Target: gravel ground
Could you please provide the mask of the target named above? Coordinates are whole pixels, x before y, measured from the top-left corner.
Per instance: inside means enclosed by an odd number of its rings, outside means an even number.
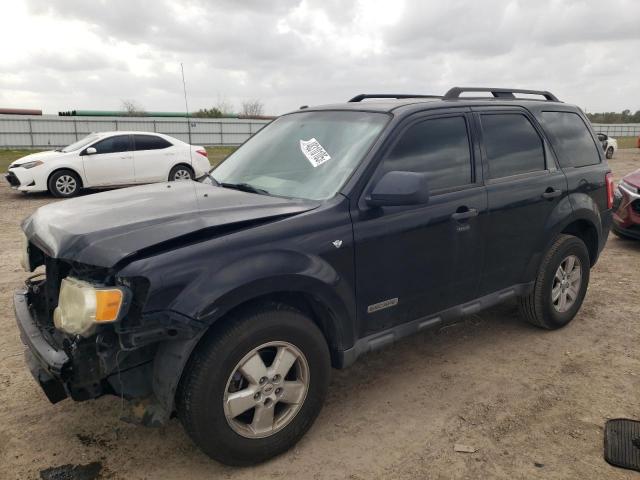
[[[612,235],[593,273],[586,300],[576,319],[565,330],[545,332],[519,321],[514,303],[502,305],[435,332],[421,334],[367,356],[345,371],[334,371],[328,401],[314,427],[292,451],[259,467],[240,469],[224,467],[208,459],[189,440],[176,419],[162,429],[148,429],[119,421],[124,412],[120,400],[113,397],[82,403],[67,401],[51,406],[24,367],[18,331],[13,318],[10,294],[27,276],[19,267],[19,221],[38,207],[53,200],[45,195],[23,196],[0,185],[0,330],[0,479],[38,479],[44,469],[64,465],[84,465],[98,461],[101,478],[126,479],[220,478],[233,479],[266,478],[306,479],[521,478],[567,479],[572,478],[638,479],[638,474],[609,466],[602,458],[603,422],[612,417],[640,418],[640,286],[637,282],[640,269],[640,242],[624,241]],[[617,179],[640,166],[639,150],[621,150],[610,163]],[[477,453],[454,453],[456,442],[477,448]]]

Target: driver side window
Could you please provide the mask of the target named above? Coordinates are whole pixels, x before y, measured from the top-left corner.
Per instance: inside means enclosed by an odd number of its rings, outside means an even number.
[[[130,151],[130,135],[118,135],[116,136],[110,137],[96,143],[92,147],[96,149],[97,154],[116,153]]]

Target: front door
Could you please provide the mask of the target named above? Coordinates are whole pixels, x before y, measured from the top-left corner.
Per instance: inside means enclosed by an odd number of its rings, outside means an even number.
[[[423,205],[384,207],[368,207],[363,202],[352,212],[355,246],[357,312],[360,336],[433,314],[452,306],[475,298],[482,259],[482,246],[480,230],[486,211],[486,191],[476,173],[472,143],[470,139],[470,118],[461,113],[444,116],[416,118],[409,122],[384,156],[365,192],[369,191],[384,173],[391,171],[426,172],[429,177],[430,199]]]
[[[133,184],[135,181],[133,155],[130,135],[115,135],[96,142],[96,143],[90,146],[96,149],[96,153],[88,155],[85,149],[82,154],[84,170],[89,186],[101,186]]]

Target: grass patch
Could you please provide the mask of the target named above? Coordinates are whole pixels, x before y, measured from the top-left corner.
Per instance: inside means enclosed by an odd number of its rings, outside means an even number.
[[[618,144],[618,148],[622,149],[633,148],[637,148],[637,138],[639,137],[623,136],[625,137],[613,137],[616,138]]]
[[[0,149],[0,172],[6,172],[7,169],[10,163],[17,159],[32,153],[35,153],[39,150],[16,150]]]
[[[232,153],[237,149],[237,147],[223,146],[216,146],[214,147],[206,147],[208,158],[212,166],[212,167],[216,167],[221,163]]]
[[[6,172],[9,165],[11,163],[15,160],[27,155],[38,152],[38,150],[28,150],[0,149],[0,172]],[[212,166],[217,166],[229,156],[238,147],[232,147],[217,146],[213,147],[207,147],[208,157]]]

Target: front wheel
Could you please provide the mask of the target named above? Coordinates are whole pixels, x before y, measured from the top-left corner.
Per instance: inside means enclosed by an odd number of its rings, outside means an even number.
[[[328,387],[330,364],[328,348],[324,337],[316,325],[302,313],[283,305],[274,305],[226,319],[224,327],[212,331],[203,340],[190,360],[181,383],[177,400],[179,417],[194,442],[210,457],[227,465],[250,465],[264,461],[286,451],[298,441],[312,425],[322,406]]]
[[[78,194],[81,188],[81,180],[77,174],[70,170],[61,170],[53,173],[48,180],[48,189],[53,196],[61,198],[69,198]]]
[[[588,285],[590,270],[590,260],[587,248],[583,241],[572,235],[560,235],[548,251],[543,259],[532,291],[528,294],[519,298],[519,309],[522,316],[531,323],[537,326],[548,329],[556,329],[567,325],[574,317],[582,304]]]

